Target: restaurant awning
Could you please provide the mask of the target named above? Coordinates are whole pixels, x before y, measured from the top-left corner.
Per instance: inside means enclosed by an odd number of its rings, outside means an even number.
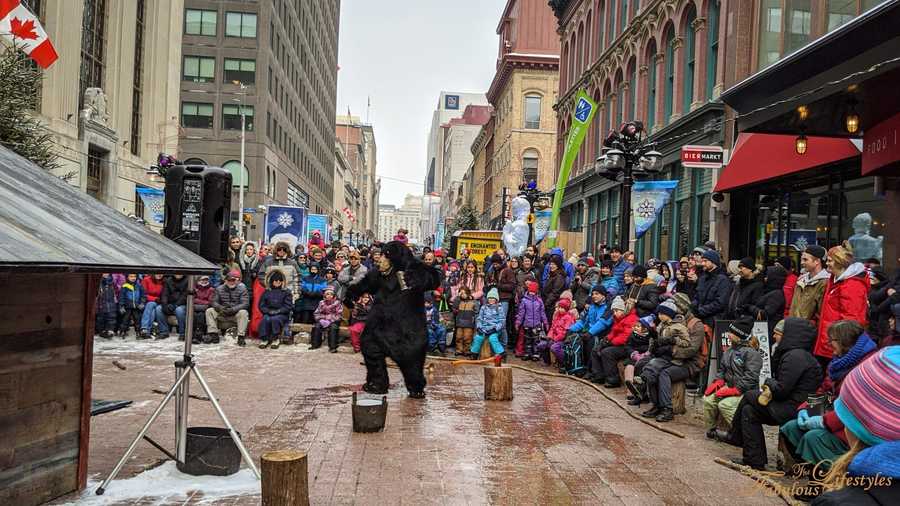
[[[795,144],[796,136],[771,134],[741,133],[733,150],[730,160],[720,176],[715,188],[715,192],[726,192],[742,187],[809,169],[834,163],[861,155],[860,150],[850,139],[827,137],[808,137],[807,152],[801,155],[796,153]]]

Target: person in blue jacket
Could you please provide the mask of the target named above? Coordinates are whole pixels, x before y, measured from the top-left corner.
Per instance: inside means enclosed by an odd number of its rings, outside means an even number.
[[[309,268],[310,274],[302,278],[300,285],[301,291],[301,299],[297,307],[301,312],[300,322],[310,324],[314,323],[314,318],[313,314],[319,303],[323,298],[323,292],[327,285],[325,278],[320,275],[319,269],[319,265],[315,263],[310,263]]]
[[[607,289],[607,297],[611,298],[623,292],[622,287],[618,279],[614,275],[614,263],[610,260],[605,260],[601,263],[600,270],[600,283]]]
[[[140,325],[143,312],[146,302],[146,298],[142,286],[138,280],[138,275],[134,273],[127,274],[126,280],[119,292],[118,311],[121,316],[121,325],[119,329],[119,334],[124,338],[127,332],[129,326],[134,326],[135,330],[136,338],[140,340]]]
[[[599,283],[592,286],[590,302],[586,306],[579,319],[569,327],[568,332],[580,334],[582,341],[582,351],[584,362],[589,364],[593,348],[602,336],[606,334],[612,325],[613,319],[607,300],[608,293],[604,285]]]
[[[476,319],[476,333],[470,351],[474,359],[477,358],[485,338],[487,338],[494,355],[505,355],[505,350],[499,338],[500,332],[505,324],[505,317],[503,314],[502,307],[499,303],[499,296],[497,288],[491,288],[488,292],[486,298],[487,303],[481,306],[479,313]]]
[[[634,267],[634,265],[624,259],[621,249],[617,247],[613,247],[610,252],[610,258],[612,262],[612,274],[618,283],[619,293],[624,292],[625,283],[624,280],[624,275],[626,271]]]
[[[558,247],[551,249],[550,254],[551,260],[554,256],[558,256],[561,260],[566,274],[566,283],[565,288],[568,288],[575,276],[575,271],[574,267],[570,262],[566,261],[563,250]],[[546,262],[542,275],[542,286],[545,284],[549,276],[549,262]]]

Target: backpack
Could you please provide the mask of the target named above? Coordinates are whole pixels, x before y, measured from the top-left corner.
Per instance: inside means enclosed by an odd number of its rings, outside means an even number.
[[[704,331],[704,338],[697,355],[698,369],[703,370],[706,366],[708,361],[711,344],[712,336],[713,333],[711,328],[707,325],[703,323]],[[703,322],[699,318],[693,317],[687,321],[687,326],[689,331],[695,324]]]
[[[582,339],[576,333],[569,337],[563,344],[563,349],[565,362],[563,365],[566,373],[572,375],[581,374],[586,371],[582,356]]]

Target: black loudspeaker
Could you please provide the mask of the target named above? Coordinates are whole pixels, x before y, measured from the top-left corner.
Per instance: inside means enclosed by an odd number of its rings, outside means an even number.
[[[196,165],[175,165],[167,170],[165,177],[165,216],[164,235],[189,250],[214,263],[221,263],[227,259],[232,183],[232,175],[222,168]]]

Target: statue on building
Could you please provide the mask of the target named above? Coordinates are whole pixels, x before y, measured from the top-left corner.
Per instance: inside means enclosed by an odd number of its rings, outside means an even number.
[[[854,257],[861,261],[871,258],[874,258],[881,262],[883,254],[883,236],[874,237],[870,235],[873,219],[869,213],[864,212],[855,216],[852,221],[852,227],[855,233],[848,240],[853,250]]]
[[[84,95],[84,108],[81,115],[86,119],[108,126],[109,122],[109,116],[107,106],[107,100],[105,94],[101,88],[92,87],[85,90]]]

